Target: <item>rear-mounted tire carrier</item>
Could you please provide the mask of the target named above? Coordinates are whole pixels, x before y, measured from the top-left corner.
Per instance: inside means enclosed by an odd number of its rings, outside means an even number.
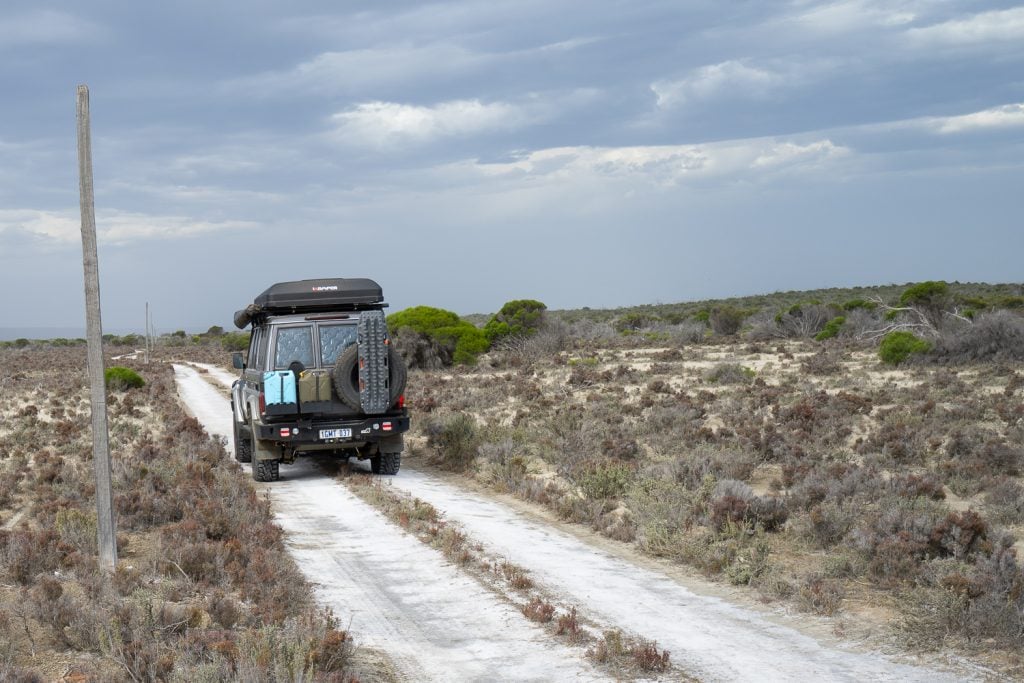
[[[371,311],[362,314],[359,319],[357,343],[358,349],[358,384],[361,412],[370,415],[378,415],[384,413],[391,404],[390,389],[389,348],[385,318],[382,311]]]

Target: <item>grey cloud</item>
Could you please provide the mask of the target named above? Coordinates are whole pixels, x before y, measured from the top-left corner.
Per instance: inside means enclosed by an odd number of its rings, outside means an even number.
[[[101,25],[66,12],[47,9],[35,9],[0,17],[0,50],[15,48],[21,46],[68,44],[98,41],[104,37],[106,30]]]

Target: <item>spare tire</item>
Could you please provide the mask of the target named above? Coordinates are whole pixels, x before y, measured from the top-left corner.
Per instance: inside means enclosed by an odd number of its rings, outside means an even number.
[[[357,344],[352,344],[338,356],[332,373],[332,377],[336,393],[341,401],[354,410],[362,412],[359,385],[358,348]],[[389,405],[393,406],[405,389],[407,378],[407,370],[403,358],[390,344],[388,350],[389,382]]]

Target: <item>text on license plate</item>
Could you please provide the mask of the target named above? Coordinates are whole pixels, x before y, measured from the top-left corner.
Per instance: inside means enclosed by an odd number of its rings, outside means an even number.
[[[342,428],[340,429],[325,429],[319,431],[319,439],[327,439],[352,438],[352,432],[351,428]]]

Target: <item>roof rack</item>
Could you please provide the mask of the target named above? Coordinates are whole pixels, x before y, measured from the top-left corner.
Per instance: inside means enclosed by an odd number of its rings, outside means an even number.
[[[243,329],[253,321],[269,315],[278,314],[379,310],[387,306],[383,301],[382,288],[375,281],[365,278],[334,278],[294,281],[274,284],[254,299],[254,303],[235,313],[234,322],[239,329]]]

